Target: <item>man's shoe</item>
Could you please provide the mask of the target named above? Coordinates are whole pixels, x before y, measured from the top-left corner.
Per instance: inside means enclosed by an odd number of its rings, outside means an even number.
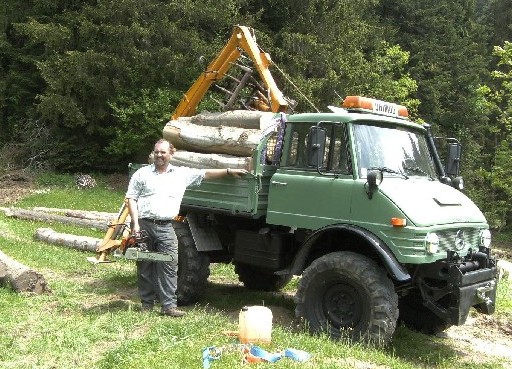
[[[186,313],[183,311],[176,308],[169,308],[165,310],[163,310],[162,314],[166,316],[173,317],[181,317],[185,315]]]

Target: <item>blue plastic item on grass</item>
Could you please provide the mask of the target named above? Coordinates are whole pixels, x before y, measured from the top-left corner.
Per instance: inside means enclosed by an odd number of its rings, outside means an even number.
[[[222,351],[214,346],[209,346],[211,347],[207,347],[202,351],[203,367],[205,369],[209,369],[213,360],[215,360],[219,359],[222,353]]]
[[[308,360],[311,358],[311,354],[305,351],[291,348],[287,348],[289,349],[285,349],[284,354],[285,357],[290,358],[296,361],[303,362]]]
[[[250,350],[250,353],[255,356],[261,358],[266,361],[273,363],[277,361],[282,357],[281,353],[270,353],[258,346],[252,346]]]

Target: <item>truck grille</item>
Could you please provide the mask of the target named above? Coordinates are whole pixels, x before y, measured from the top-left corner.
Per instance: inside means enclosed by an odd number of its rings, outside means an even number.
[[[449,251],[447,250],[455,251],[462,255],[467,253],[470,248],[474,250],[478,250],[479,244],[480,233],[480,229],[470,228],[462,228],[458,229],[452,229],[441,231],[436,232],[440,240],[439,251]],[[460,242],[460,240],[464,240],[464,243]]]

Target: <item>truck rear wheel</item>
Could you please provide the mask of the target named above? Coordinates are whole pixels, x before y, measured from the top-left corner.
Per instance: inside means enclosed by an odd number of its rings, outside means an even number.
[[[399,299],[399,321],[403,323],[408,328],[425,334],[432,335],[442,332],[451,326],[451,324],[443,320],[433,313],[433,312],[423,305],[423,300],[419,291],[415,291]]]
[[[296,306],[296,315],[303,318],[308,322],[310,333],[327,333],[333,340],[346,337],[354,341],[362,341],[380,344],[384,344],[390,340],[395,330],[398,316],[398,298],[393,285],[383,269],[374,262],[366,257],[352,252],[335,252],[321,257],[314,261],[304,272],[299,284],[295,298]]]
[[[210,265],[209,257],[198,252],[191,234],[188,224],[181,222],[173,222],[173,226],[175,230],[178,240],[178,283],[176,292],[179,305],[187,305],[196,302],[200,297],[206,287],[208,278],[210,274],[209,263]]]
[[[273,291],[278,291],[284,287],[291,279],[292,275],[276,275],[271,272],[263,271],[250,265],[242,263],[235,263],[235,273],[238,275],[239,281],[243,283],[245,287],[251,290],[272,292]]]

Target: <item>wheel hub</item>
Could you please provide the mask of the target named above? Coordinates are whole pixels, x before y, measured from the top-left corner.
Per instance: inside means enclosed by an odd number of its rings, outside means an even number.
[[[357,290],[351,286],[342,284],[336,284],[328,287],[324,296],[324,301],[323,303],[325,316],[331,321],[333,325],[339,328],[350,328],[355,326],[359,323],[361,316],[361,299]]]

